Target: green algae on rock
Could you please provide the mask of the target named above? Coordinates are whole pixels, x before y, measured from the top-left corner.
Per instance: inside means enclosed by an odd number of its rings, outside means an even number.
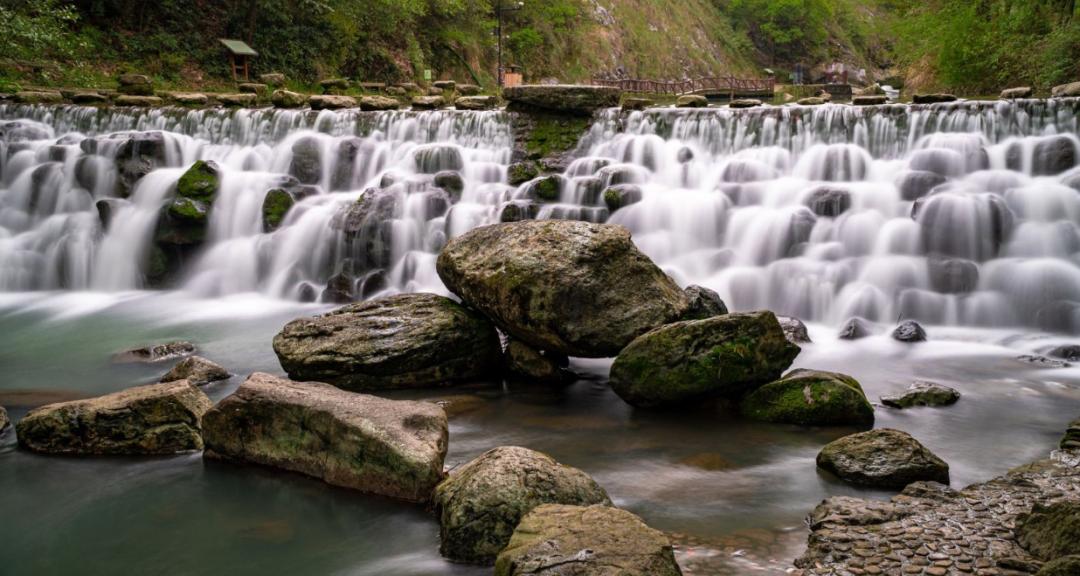
[[[523,516],[541,504],[595,505],[611,505],[608,495],[593,479],[580,470],[560,464],[545,454],[521,447],[505,446],[492,449],[454,471],[452,475],[435,489],[433,499],[441,526],[441,553],[452,560],[480,564],[491,564],[508,543],[515,528]]]
[[[185,380],[134,387],[100,397],[46,405],[31,411],[16,424],[19,445],[36,452],[71,455],[160,455],[202,449],[201,419],[212,404],[207,396]]]
[[[501,363],[501,349],[495,327],[479,314],[445,297],[426,293],[396,295],[349,305],[320,316],[293,320],[274,338],[273,347],[283,367],[291,378],[327,382],[346,389],[359,391],[440,386],[485,378],[499,370]]]
[[[507,223],[481,227],[450,241],[438,257],[437,271],[446,286],[470,306],[484,313],[508,334],[536,348],[581,357],[608,357],[616,354],[639,335],[678,318],[688,308],[686,297],[676,284],[632,243],[629,231],[620,226],[571,221],[548,220]]]
[[[857,381],[849,376],[831,372],[800,369],[791,372],[781,379],[761,387],[747,395],[740,403],[740,411],[746,417],[762,421],[806,425],[873,425],[874,411]]]
[[[316,477],[330,484],[413,502],[424,502],[430,498],[431,491],[442,478],[448,439],[447,418],[442,408],[431,402],[392,400],[348,392],[320,382],[297,382],[255,372],[237,390],[207,413],[202,421],[207,457],[253,463],[280,468]]]
[[[682,572],[675,560],[672,545],[663,533],[647,526],[640,518],[627,511],[607,506],[595,505],[586,507],[555,504],[546,504],[538,507],[524,517],[515,529],[508,545],[497,557],[494,576],[681,576]]]
[[[734,398],[779,377],[801,350],[787,340],[775,316],[766,310],[752,313],[729,314],[705,319],[676,322],[662,326],[637,338],[619,353],[611,369],[611,384],[615,392],[626,402],[639,407],[660,407],[680,404],[711,396]]]

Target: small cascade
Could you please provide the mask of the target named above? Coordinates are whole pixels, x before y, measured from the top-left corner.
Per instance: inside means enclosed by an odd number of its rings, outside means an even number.
[[[932,323],[984,326],[1029,325],[1053,330],[1080,331],[1080,99],[1060,99],[862,107],[843,106],[680,109],[599,112],[564,173],[541,175],[518,186],[507,185],[514,141],[508,112],[124,109],[0,104],[0,290],[127,290],[151,287],[182,289],[207,298],[246,292],[299,301],[345,302],[402,291],[446,291],[435,272],[435,257],[447,240],[484,224],[535,218],[608,222],[629,227],[638,246],[681,283],[712,287],[736,310],[766,308],[812,321],[838,324],[853,316],[890,323],[901,317]],[[198,234],[184,244],[166,245],[180,177],[199,160],[214,163],[218,185]],[[163,262],[176,269],[170,277],[157,273]]]

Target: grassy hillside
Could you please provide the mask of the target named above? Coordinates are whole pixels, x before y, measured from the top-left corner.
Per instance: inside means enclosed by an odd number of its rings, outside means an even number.
[[[924,0],[920,2],[897,0],[524,0],[523,6],[504,13],[504,61],[522,66],[527,81],[581,82],[598,75],[658,79],[672,79],[729,74],[760,75],[766,66],[777,71],[781,82],[797,63],[817,71],[835,60],[867,71],[870,79],[899,75],[913,88],[954,90],[964,94],[989,94],[1003,86],[1027,83],[1042,89],[1080,77],[1080,8],[1075,0]],[[284,72],[296,87],[312,87],[319,79],[341,76],[364,81],[420,80],[427,69],[436,77],[493,85],[496,64],[495,7],[517,7],[514,0],[113,0],[5,0],[0,3],[0,92],[20,85],[73,85],[109,87],[117,73],[131,71],[152,74],[163,88],[227,88],[232,82],[218,37],[246,39],[261,54],[254,64],[255,72]]]

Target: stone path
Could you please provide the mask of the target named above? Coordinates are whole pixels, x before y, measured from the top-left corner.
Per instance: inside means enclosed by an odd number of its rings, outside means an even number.
[[[1045,503],[1061,499],[1080,500],[1080,450],[1058,450],[1046,459],[1017,468],[998,478],[957,491],[931,481],[914,483],[888,502],[840,496],[827,499],[814,510],[808,519],[811,530],[806,553],[794,562],[799,569],[792,572],[801,576],[918,575],[940,576],[951,575],[1008,576],[1034,574],[1042,564],[1017,544],[1013,531],[1017,516],[1029,511],[1035,503]]]

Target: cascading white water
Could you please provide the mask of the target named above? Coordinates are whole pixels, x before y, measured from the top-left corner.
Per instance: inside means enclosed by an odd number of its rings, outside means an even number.
[[[82,289],[117,290],[145,287],[146,260],[151,257],[160,213],[173,197],[176,179],[198,158],[219,166],[220,182],[201,247],[186,258],[169,285],[209,297],[251,291],[288,299],[340,301],[396,291],[445,290],[434,271],[435,255],[448,238],[507,217],[569,218],[626,225],[639,246],[682,284],[698,283],[717,290],[733,309],[767,308],[809,320],[838,323],[854,315],[888,323],[901,316],[933,323],[980,325],[1035,325],[1058,330],[1080,330],[1080,102],[1063,100],[859,108],[846,106],[681,110],[600,113],[550,200],[536,197],[539,180],[515,188],[506,184],[513,139],[509,115],[502,112],[399,112],[240,110],[132,110],[0,105],[0,141],[0,290]],[[296,201],[275,230],[263,226],[263,201],[274,188],[285,188]],[[626,201],[611,202],[609,188]]]

